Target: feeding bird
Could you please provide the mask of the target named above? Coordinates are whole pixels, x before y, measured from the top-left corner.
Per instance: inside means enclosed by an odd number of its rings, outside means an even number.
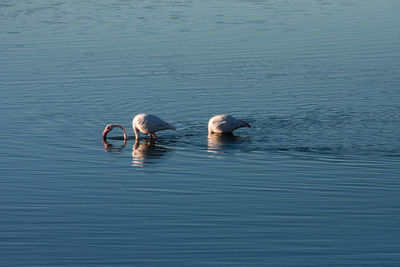
[[[106,138],[108,133],[114,129],[116,127],[121,128],[121,129],[123,132],[124,136],[124,140],[126,140],[128,138],[127,133],[125,129],[122,125],[116,124],[107,124],[105,128],[102,135],[103,137],[103,142],[106,142]]]
[[[149,135],[150,139],[157,139],[156,132],[169,129],[173,130],[177,129],[172,125],[164,121],[160,118],[154,115],[148,114],[139,114],[134,117],[134,118],[132,122],[132,126],[135,133],[136,139],[139,139],[139,131],[144,134],[145,134]]]
[[[135,134],[135,138],[137,139],[141,138],[139,132],[144,134],[149,135],[150,140],[154,140],[157,139],[156,132],[167,129],[176,130],[174,126],[164,121],[160,118],[154,115],[148,114],[139,114],[134,117],[132,122],[132,126]],[[107,135],[113,128],[117,127],[121,128],[124,133],[124,139],[128,139],[125,128],[118,124],[110,124],[105,127],[103,134],[103,140],[105,140]]]
[[[208,127],[208,132],[209,134],[216,133],[231,133],[235,130],[242,127],[246,127],[251,128],[250,124],[242,120],[237,119],[232,116],[225,114],[223,115],[217,115],[213,117],[209,120]]]

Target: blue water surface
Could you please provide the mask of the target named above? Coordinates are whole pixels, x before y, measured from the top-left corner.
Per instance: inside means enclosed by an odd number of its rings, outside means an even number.
[[[0,141],[0,266],[400,266],[400,2],[393,0],[349,0],[252,1],[248,0],[196,1],[149,0],[139,1],[110,0],[88,1],[0,1]],[[178,131],[160,132],[156,144],[144,138],[135,146],[133,138],[123,143],[121,130],[113,130],[109,148],[102,143],[101,133],[107,123],[123,124],[132,138],[131,120],[136,114],[144,112],[155,114],[176,126]],[[251,123],[252,127],[237,130],[234,136],[207,136],[207,122],[212,115],[227,113]]]

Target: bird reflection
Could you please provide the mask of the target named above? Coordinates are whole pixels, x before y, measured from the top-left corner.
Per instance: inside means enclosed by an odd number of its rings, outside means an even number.
[[[240,142],[240,137],[235,135],[231,133],[219,134],[221,133],[210,133],[208,136],[208,152],[215,153],[227,153],[221,149],[227,148],[233,144],[241,143]]]
[[[108,152],[122,152],[125,147],[127,143],[127,139],[124,139],[122,145],[120,146],[115,146],[111,143],[109,142],[105,139],[103,139],[104,149]]]
[[[134,166],[144,167],[144,164],[154,162],[152,159],[160,159],[168,150],[163,146],[154,142],[156,141],[151,139],[147,140],[146,140],[141,143],[137,138],[134,145],[133,144],[132,153],[132,161]]]

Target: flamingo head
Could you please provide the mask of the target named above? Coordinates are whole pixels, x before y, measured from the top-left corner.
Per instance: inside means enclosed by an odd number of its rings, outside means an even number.
[[[103,140],[106,140],[107,134],[111,131],[116,127],[121,128],[121,129],[123,132],[124,136],[124,140],[127,140],[128,138],[125,128],[122,125],[118,124],[107,124],[102,134],[103,138]]]

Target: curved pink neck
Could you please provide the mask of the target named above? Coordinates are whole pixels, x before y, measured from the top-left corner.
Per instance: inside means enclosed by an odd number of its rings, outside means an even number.
[[[123,130],[124,140],[126,140],[128,139],[127,133],[125,129],[122,125],[116,124],[111,125],[114,127],[118,127],[121,128],[122,132]],[[104,131],[103,134],[103,140],[106,140],[107,136],[107,135],[109,131]]]
[[[139,131],[134,125],[133,129],[135,134],[135,138],[138,139],[140,139],[140,136]]]
[[[124,140],[126,140],[128,139],[127,133],[125,129],[122,125],[116,124],[113,126],[121,128],[122,132],[123,130]]]

